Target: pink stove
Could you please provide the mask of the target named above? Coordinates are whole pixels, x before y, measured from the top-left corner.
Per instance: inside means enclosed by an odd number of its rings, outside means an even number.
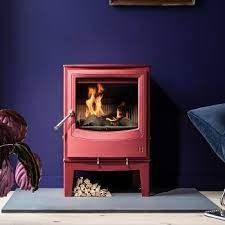
[[[63,135],[64,157],[64,190],[65,196],[71,196],[73,188],[74,174],[78,171],[132,171],[134,182],[140,182],[141,191],[143,196],[148,196],[150,192],[150,143],[150,123],[149,112],[150,99],[149,86],[150,68],[144,65],[64,65],[64,119],[55,127],[57,128],[64,123]]]

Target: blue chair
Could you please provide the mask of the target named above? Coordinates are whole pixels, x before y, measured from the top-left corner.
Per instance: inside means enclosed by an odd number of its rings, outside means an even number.
[[[222,161],[225,162],[225,104],[219,104],[217,105],[209,106],[196,109],[188,111],[188,116],[192,123],[203,136],[209,144],[213,150]],[[222,206],[225,206],[225,189],[224,189],[220,202]],[[220,219],[224,218],[225,220],[225,212],[224,210],[220,210]],[[214,213],[218,215],[218,211]],[[211,216],[214,217],[216,216]]]

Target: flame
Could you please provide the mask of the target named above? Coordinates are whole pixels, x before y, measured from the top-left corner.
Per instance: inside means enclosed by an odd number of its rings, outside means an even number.
[[[99,117],[105,114],[102,108],[102,104],[101,101],[103,97],[104,88],[103,87],[99,82],[97,85],[97,87],[88,87],[88,99],[86,101],[86,109],[85,116],[87,117],[93,115],[95,115]]]

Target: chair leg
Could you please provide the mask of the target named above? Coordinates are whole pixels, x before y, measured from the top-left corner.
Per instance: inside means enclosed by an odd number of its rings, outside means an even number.
[[[205,216],[221,220],[225,220],[225,210],[221,209],[217,209],[219,210],[214,210],[206,211],[204,214]],[[220,199],[220,202],[221,206],[225,206],[225,188]]]
[[[220,199],[220,202],[221,206],[225,206],[225,188]]]

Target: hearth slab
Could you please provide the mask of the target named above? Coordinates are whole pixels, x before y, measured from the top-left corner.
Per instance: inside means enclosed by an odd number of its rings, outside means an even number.
[[[51,188],[42,188],[33,193],[17,189],[3,208],[1,213],[117,213],[136,212],[136,213],[159,212],[202,212],[206,210],[211,210],[218,209],[218,207],[195,189],[175,189],[168,192],[164,192],[150,197],[143,197],[138,193],[113,193],[113,196],[105,198],[103,197],[99,198],[95,197],[64,197],[63,189]]]

